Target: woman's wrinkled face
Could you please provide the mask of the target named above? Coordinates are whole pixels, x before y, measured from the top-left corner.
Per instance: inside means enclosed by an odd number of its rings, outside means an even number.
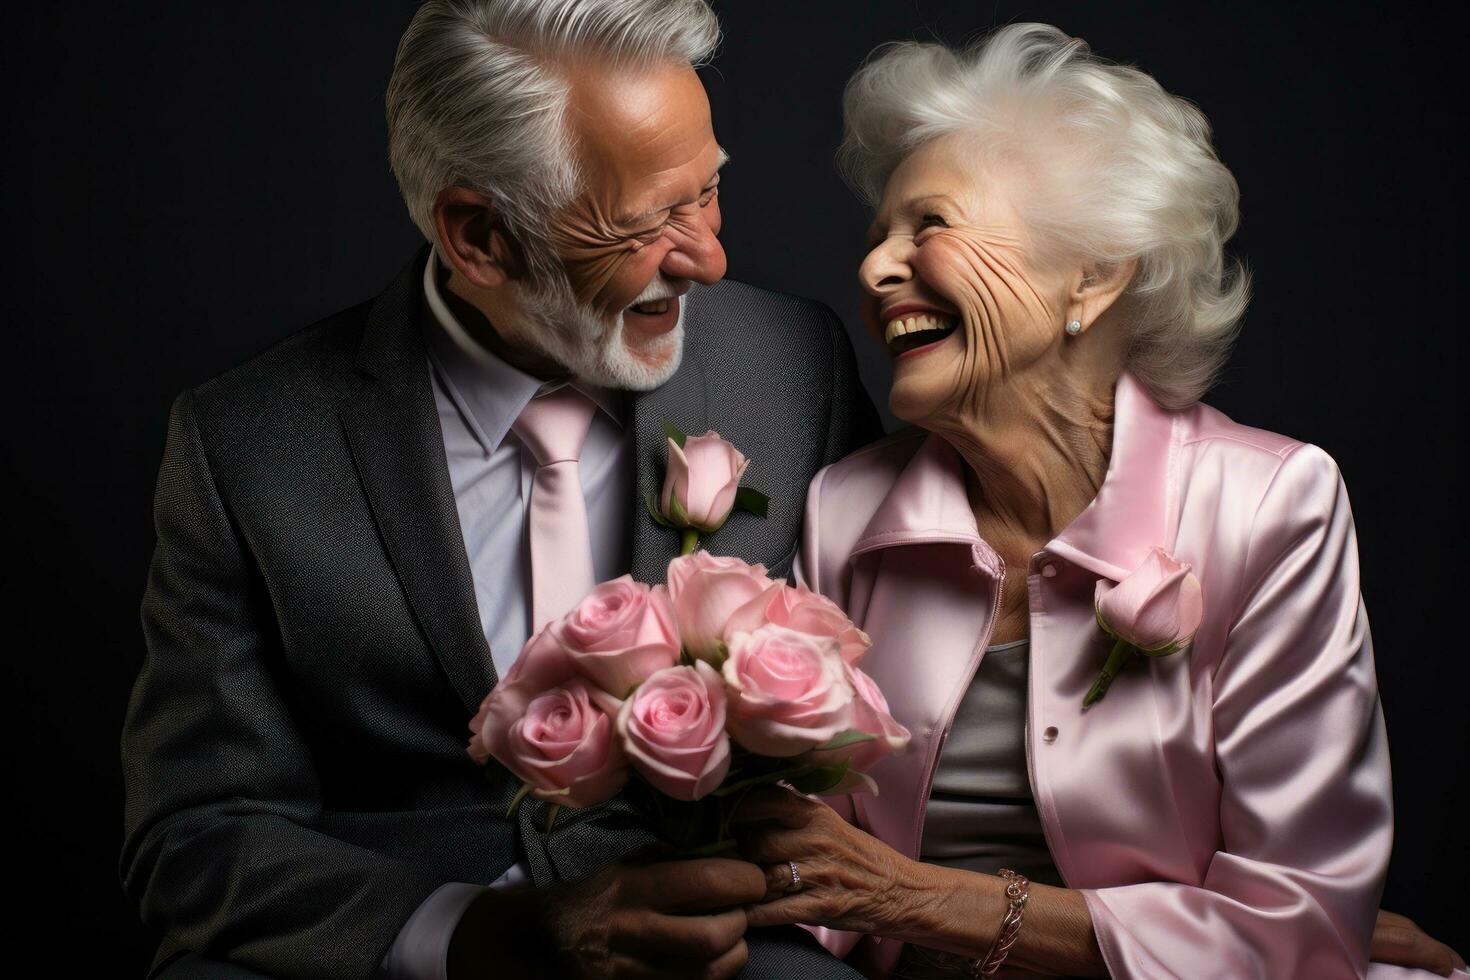
[[[981,164],[972,144],[956,136],[927,143],[908,156],[888,180],[870,235],[871,249],[858,271],[864,291],[864,319],[895,360],[890,406],[898,418],[916,423],[978,414],[987,392],[1034,364],[1061,342],[1068,282],[1063,272],[1046,270],[1028,259],[1027,236],[1013,205],[1026,191],[1024,180],[1013,166]]]

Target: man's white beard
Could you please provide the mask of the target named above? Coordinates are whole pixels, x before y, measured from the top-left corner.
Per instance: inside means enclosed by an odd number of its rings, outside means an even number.
[[[637,355],[628,345],[624,311],[607,317],[578,302],[563,274],[548,283],[531,286],[514,283],[520,308],[529,328],[523,333],[524,340],[572,372],[576,377],[596,386],[632,390],[649,390],[657,387],[673,376],[681,361],[685,304],[680,298],[677,324],[666,334],[639,340]],[[689,286],[669,279],[660,272],[630,305],[662,298],[683,297]]]

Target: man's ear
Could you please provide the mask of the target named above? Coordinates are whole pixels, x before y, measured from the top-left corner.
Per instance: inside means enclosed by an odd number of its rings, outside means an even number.
[[[1130,259],[1125,262],[1090,265],[1078,271],[1068,297],[1068,319],[1080,321],[1082,331],[1086,330],[1113,305],[1124,292],[1133,279],[1137,266],[1137,259]]]
[[[480,192],[462,186],[451,186],[440,191],[435,200],[433,212],[441,252],[458,272],[471,283],[481,288],[495,289],[524,275],[524,262],[519,248],[507,233],[492,202]]]

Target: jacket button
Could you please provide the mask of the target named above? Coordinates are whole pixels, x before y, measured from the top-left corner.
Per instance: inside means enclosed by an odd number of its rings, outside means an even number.
[[[1041,573],[1044,577],[1049,578],[1055,577],[1057,573],[1057,569],[1054,563],[1047,563],[1041,568]]]
[[[1059,732],[1056,726],[1049,726],[1042,732],[1042,737],[1045,742],[1051,743],[1057,739]]]

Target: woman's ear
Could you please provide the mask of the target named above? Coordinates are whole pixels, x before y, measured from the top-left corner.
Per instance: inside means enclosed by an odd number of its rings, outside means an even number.
[[[1089,265],[1078,271],[1068,297],[1068,320],[1080,321],[1081,331],[1085,331],[1115,303],[1131,282],[1137,267],[1136,258],[1118,263]]]
[[[451,186],[440,191],[435,200],[433,212],[440,250],[454,269],[475,286],[486,289],[495,289],[524,275],[524,263],[519,248],[507,233],[492,202],[480,192],[462,186]]]

